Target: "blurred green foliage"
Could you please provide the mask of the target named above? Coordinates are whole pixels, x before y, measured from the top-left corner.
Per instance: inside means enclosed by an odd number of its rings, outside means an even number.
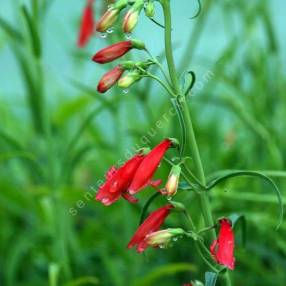
[[[7,286],[60,285],[117,285],[179,285],[192,279],[203,279],[206,268],[196,253],[193,245],[188,241],[181,241],[168,250],[148,250],[147,255],[139,255],[132,250],[127,251],[126,246],[138,224],[142,207],[153,191],[149,189],[139,195],[139,205],[131,205],[122,200],[108,208],[94,201],[94,192],[110,165],[123,163],[128,153],[138,146],[153,146],[165,136],[180,137],[177,118],[164,117],[171,105],[166,99],[165,94],[150,82],[145,81],[132,88],[126,96],[117,88],[105,95],[99,95],[94,87],[102,72],[88,60],[95,50],[80,51],[62,41],[71,69],[64,83],[57,79],[47,57],[44,31],[55,32],[48,25],[55,1],[4,1],[0,5],[7,8],[11,3],[14,15],[0,12],[0,58],[9,51],[17,65],[12,65],[15,76],[21,75],[20,88],[15,89],[17,94],[10,94],[7,87],[15,85],[14,78],[1,82],[9,62],[1,66],[0,107],[1,120],[0,133],[0,217],[1,221],[0,244],[0,283]],[[190,102],[199,144],[209,180],[227,169],[259,170],[275,179],[285,198],[286,135],[285,131],[286,99],[285,52],[273,10],[275,1],[254,1],[204,0],[202,14],[190,23],[189,34],[181,38],[177,64],[181,70],[193,70],[198,76]],[[210,193],[213,210],[216,218],[234,213],[244,214],[247,222],[246,245],[242,244],[239,227],[237,228],[236,269],[231,275],[235,285],[285,286],[286,225],[275,231],[277,211],[276,199],[268,185],[248,178],[237,178],[215,188]],[[213,16],[220,17],[220,24],[215,28],[225,31],[225,45],[218,51],[220,37],[207,41],[211,34],[204,31]],[[202,223],[196,198],[183,190],[176,196],[187,204],[191,214],[198,223]],[[178,214],[167,220],[169,226],[185,226],[184,218]],[[69,15],[69,22],[76,38],[80,9],[77,14]],[[200,53],[200,41],[211,46],[216,57]],[[105,40],[105,44],[125,37],[117,31]],[[157,176],[167,178],[169,167],[163,163]],[[97,1],[97,16],[104,9],[105,1]],[[182,1],[182,7],[175,6],[176,12],[190,5],[188,1]],[[150,41],[151,34],[143,33],[139,37]],[[165,199],[159,198],[155,204],[161,205]],[[81,8],[84,1],[74,4]],[[60,1],[72,6],[72,1]],[[158,129],[157,120],[163,122]],[[87,83],[86,76],[93,80]],[[54,55],[60,63],[61,57]],[[175,20],[181,18],[175,13]]]

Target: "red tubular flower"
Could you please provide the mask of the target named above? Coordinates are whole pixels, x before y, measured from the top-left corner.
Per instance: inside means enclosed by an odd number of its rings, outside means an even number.
[[[93,4],[94,0],[88,0],[87,3],[87,4],[83,12],[82,17],[80,29],[78,39],[77,45],[81,48],[85,46],[94,32],[95,26],[93,12]]]
[[[107,47],[103,49],[98,52],[93,56],[92,60],[98,63],[102,64],[110,62],[126,54],[129,50],[133,48],[132,41],[130,40],[126,41],[125,41],[114,44]]]
[[[173,207],[172,205],[167,205],[165,206],[160,208],[151,213],[139,227],[132,238],[128,244],[128,248],[132,248],[132,247],[137,245],[137,252],[141,253],[142,252],[148,247],[148,243],[146,241],[147,236],[150,234],[159,230],[161,225],[163,224],[167,216],[169,215],[170,211]]]
[[[134,174],[136,170],[144,158],[144,155],[138,154],[129,160],[122,166],[118,170],[114,166],[110,168],[106,175],[106,182],[100,187],[98,192],[96,196],[96,200],[101,201],[104,205],[108,206],[116,201],[122,196],[127,200],[132,203],[134,203],[138,201],[126,192]]]
[[[144,43],[138,40],[130,40],[126,41],[123,41],[109,46],[101,50],[94,55],[92,59],[94,61],[101,64],[107,63],[115,60],[123,56],[124,55],[133,48],[140,49],[144,49],[145,47]]]
[[[104,75],[99,82],[97,87],[97,91],[101,93],[104,93],[112,87],[120,78],[124,72],[124,70],[121,65],[116,66],[116,67],[109,71],[105,74]]]
[[[214,241],[210,247],[210,251],[212,255],[216,262],[227,267],[232,270],[234,269],[235,260],[234,255],[234,233],[233,233],[231,221],[225,218],[219,221],[221,226],[218,237],[218,239]]]
[[[154,148],[153,148],[149,154],[147,154],[145,158],[140,165],[135,174],[131,184],[128,190],[128,192],[132,195],[138,192],[144,188],[149,185],[152,178],[159,165],[161,160],[166,152],[171,146],[173,142],[169,139],[165,139],[158,145]]]

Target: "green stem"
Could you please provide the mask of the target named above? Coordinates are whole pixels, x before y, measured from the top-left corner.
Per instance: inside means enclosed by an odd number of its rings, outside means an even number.
[[[180,93],[180,88],[175,65],[174,60],[172,48],[172,38],[171,34],[172,28],[170,5],[170,1],[168,0],[161,0],[161,2],[164,14],[165,28],[165,48],[166,56],[169,72],[174,91],[177,95]]]
[[[160,2],[162,6],[164,14],[165,26],[165,49],[167,62],[173,90],[175,94],[179,97],[181,110],[185,123],[188,136],[187,137],[187,146],[191,155],[194,164],[195,174],[200,181],[203,186],[206,186],[206,181],[203,167],[194,131],[192,122],[187,103],[186,104],[185,98],[182,94],[179,83],[178,78],[178,74],[176,70],[173,53],[172,46],[172,25],[170,5],[170,0],[161,0]],[[206,227],[214,226],[214,221],[212,215],[211,208],[208,196],[205,190],[202,189],[198,196],[199,196],[200,205]],[[224,277],[225,279],[225,285],[231,286],[231,280],[227,272]],[[216,234],[214,228],[211,232],[211,238],[214,239],[216,238]]]

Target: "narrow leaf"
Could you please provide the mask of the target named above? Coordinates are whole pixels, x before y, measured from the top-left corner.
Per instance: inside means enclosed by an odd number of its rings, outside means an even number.
[[[261,173],[254,171],[235,171],[218,178],[207,184],[207,190],[210,190],[220,183],[225,181],[231,178],[245,176],[253,177],[257,177],[265,181],[271,186],[277,197],[277,199],[279,207],[279,213],[278,224],[276,228],[277,229],[279,228],[283,221],[283,212],[284,214],[283,202],[281,194],[279,189],[273,180],[267,176]]]
[[[216,284],[217,278],[217,274],[213,272],[206,272],[205,275],[205,286],[215,286]]]

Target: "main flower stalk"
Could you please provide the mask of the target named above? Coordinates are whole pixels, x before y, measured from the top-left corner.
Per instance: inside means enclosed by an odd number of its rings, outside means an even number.
[[[184,120],[186,128],[187,136],[187,151],[192,158],[194,164],[195,174],[199,180],[202,186],[206,185],[205,175],[195,135],[194,131],[191,117],[188,106],[180,86],[178,79],[178,73],[177,73],[173,54],[172,43],[172,24],[170,4],[170,0],[160,0],[163,9],[165,26],[165,48],[167,63],[173,91],[177,98],[180,105],[180,111]],[[198,193],[199,197],[200,205],[206,227],[214,225],[214,222],[211,210],[209,199],[204,188]],[[225,285],[231,286],[231,282],[228,271],[224,276],[225,280]],[[216,235],[215,230],[211,230],[211,238],[215,239]]]

